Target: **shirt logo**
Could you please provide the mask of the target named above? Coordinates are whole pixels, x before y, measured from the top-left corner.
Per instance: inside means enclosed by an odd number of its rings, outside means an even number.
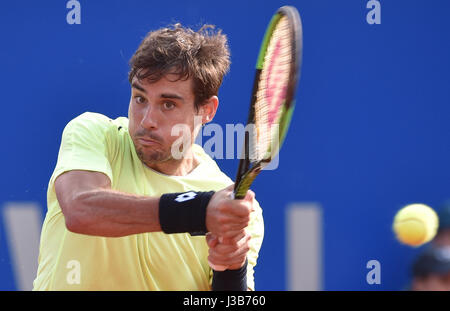
[[[178,195],[175,199],[175,201],[180,202],[180,203],[183,202],[194,199],[197,195],[198,194],[192,191],[191,191]]]

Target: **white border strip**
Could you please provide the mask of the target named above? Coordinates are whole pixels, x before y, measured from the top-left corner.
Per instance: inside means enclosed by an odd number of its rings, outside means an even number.
[[[286,272],[287,290],[296,291],[316,291],[324,289],[322,283],[323,271],[322,258],[323,254],[322,245],[322,211],[318,203],[295,203],[289,205],[286,211],[286,240],[287,244],[286,251],[286,261],[287,259]]]
[[[41,210],[38,203],[29,202],[31,203],[21,202],[11,202],[5,204],[3,208],[3,217],[12,265],[15,276],[16,286],[18,290],[28,291],[32,289],[34,280],[36,276],[38,264],[39,244],[42,219],[41,218]]]

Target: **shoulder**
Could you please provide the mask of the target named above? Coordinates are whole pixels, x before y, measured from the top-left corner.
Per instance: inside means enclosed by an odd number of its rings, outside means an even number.
[[[90,112],[86,112],[78,116],[73,119],[65,126],[63,135],[71,135],[82,136],[87,135],[100,137],[101,136],[108,136],[109,139],[111,135],[116,135],[120,129],[128,130],[128,119],[124,117],[120,117],[114,120],[109,117],[99,113]]]
[[[89,112],[85,112],[71,120],[66,126],[65,129],[71,129],[73,128],[91,130],[99,130],[106,129],[111,126],[112,120],[108,117],[102,114],[98,113]]]

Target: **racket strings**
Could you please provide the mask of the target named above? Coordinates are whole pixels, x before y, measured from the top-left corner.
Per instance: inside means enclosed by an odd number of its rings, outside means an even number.
[[[272,36],[268,44],[267,51],[265,55],[256,97],[255,108],[255,127],[253,135],[253,140],[250,144],[250,159],[254,161],[270,160],[273,153],[272,147],[278,147],[278,141],[279,137],[278,132],[279,120],[286,96],[292,59],[291,31],[289,25],[287,17],[281,17],[274,29]]]

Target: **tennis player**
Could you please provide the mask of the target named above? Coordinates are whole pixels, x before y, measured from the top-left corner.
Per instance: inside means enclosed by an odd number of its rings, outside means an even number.
[[[227,266],[229,269],[214,276],[214,282],[238,290],[254,289],[253,273],[264,233],[262,212],[253,192],[249,191],[244,200],[231,200],[233,181],[221,171],[215,162],[194,142],[201,126],[195,126],[195,116],[204,124],[213,120],[218,107],[218,90],[230,66],[227,36],[207,25],[196,31],[177,25],[150,32],[144,39],[130,61],[129,78],[131,89],[128,118],[122,117],[113,120],[101,114],[86,112],[69,122],[63,132],[57,163],[48,186],[48,209],[42,229],[37,277],[34,282],[34,290],[211,290],[213,274],[209,264]],[[188,134],[174,134],[173,128],[181,124],[188,130]],[[189,143],[173,148],[177,141],[189,139]],[[182,152],[182,157],[174,157],[174,149]]]

